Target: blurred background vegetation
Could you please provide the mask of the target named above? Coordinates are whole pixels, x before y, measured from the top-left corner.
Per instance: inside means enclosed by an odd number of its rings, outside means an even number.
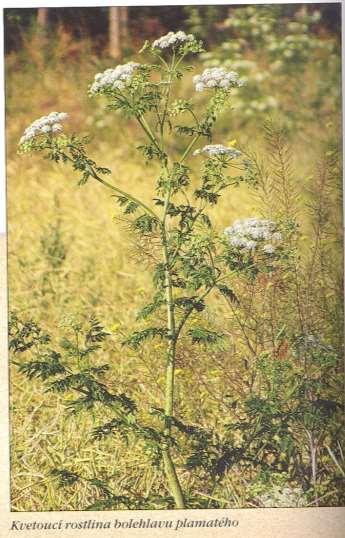
[[[206,471],[191,474],[180,466],[184,486],[200,493],[199,506],[214,507],[337,505],[344,502],[345,459],[339,435],[342,377],[342,238],[340,138],[340,4],[276,4],[255,6],[240,6],[5,9],[9,274],[9,305],[22,318],[33,318],[58,341],[81,316],[91,313],[97,316],[112,335],[104,351],[112,368],[109,383],[149,405],[160,406],[164,380],[161,344],[153,343],[140,353],[124,352],[120,345],[128,329],[135,327],[135,314],[148,297],[152,282],[148,265],[110,197],[94,184],[79,190],[72,175],[36,156],[18,158],[15,150],[23,130],[34,119],[53,110],[69,112],[71,129],[91,135],[90,151],[98,163],[112,169],[115,183],[150,203],[149,183],[156,174],[155,166],[144,166],[136,147],[142,137],[135,126],[104,110],[102,103],[87,97],[87,89],[97,71],[134,59],[145,38],[152,40],[171,30],[186,30],[205,40],[207,52],[192,62],[195,70],[184,81],[177,97],[192,95],[191,76],[209,66],[224,65],[239,72],[248,82],[233,97],[232,106],[221,119],[215,143],[234,141],[253,155],[260,170],[259,188],[255,193],[244,187],[223,198],[212,216],[219,230],[245,216],[292,214],[298,219],[299,273],[274,283],[263,280],[249,287],[247,282],[238,282],[236,292],[243,302],[240,311],[213,298],[208,321],[229,336],[229,344],[212,352],[201,349],[198,358],[186,342],[179,355],[178,394],[180,414],[203,426],[212,427],[219,440],[228,434],[228,424],[243,424],[233,433],[236,442],[254,435],[250,449],[264,464],[258,467],[234,463],[225,465],[219,483],[211,485]],[[144,461],[140,445],[127,450],[120,441],[107,440],[96,446],[87,439],[94,422],[89,415],[66,419],[62,402],[57,395],[46,394],[39,380],[29,384],[14,368],[11,376],[12,394],[12,510],[60,510],[79,509],[92,501],[95,489],[75,486],[68,495],[58,489],[49,475],[51,467],[71,467],[89,477],[113,475],[115,487],[140,494],[159,493],[163,487],[158,473]],[[288,431],[279,430],[277,411],[294,401],[297,407],[307,391],[311,402],[333,402],[320,415],[321,436],[310,441],[312,406],[301,411],[305,418]],[[296,333],[300,315],[308,320],[311,336],[318,335],[320,347],[305,354],[312,365],[307,390],[298,353],[308,334]],[[313,443],[317,443],[317,474],[311,470]],[[266,344],[266,331],[276,331],[275,343]],[[197,106],[203,107],[205,97],[195,95]],[[214,448],[213,459],[225,457]],[[261,425],[250,423],[254,415]]]

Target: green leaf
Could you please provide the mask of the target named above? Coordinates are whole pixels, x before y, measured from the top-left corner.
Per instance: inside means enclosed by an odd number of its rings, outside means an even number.
[[[122,343],[122,345],[127,345],[134,349],[138,349],[143,342],[148,339],[159,337],[162,339],[168,338],[168,329],[161,327],[149,327],[149,328],[139,331],[134,332],[133,334]]]
[[[139,205],[125,196],[121,196],[115,195],[114,196],[117,200],[117,202],[120,206],[124,208],[123,210],[124,214],[131,214],[135,212],[138,209]]]
[[[198,199],[202,199],[206,201],[211,205],[216,205],[220,196],[217,194],[213,192],[203,188],[194,191],[194,196]]]
[[[187,311],[195,310],[199,312],[200,312],[204,310],[206,306],[204,301],[196,296],[192,296],[194,297],[181,297],[177,298],[174,300],[174,304],[178,307],[182,308]]]
[[[207,228],[211,229],[212,228],[212,224],[210,219],[207,214],[202,213],[200,216],[201,221],[205,224]]]
[[[188,100],[178,99],[172,103],[169,109],[169,112],[171,116],[177,116],[178,114],[190,111],[193,109],[193,105],[191,101]]]
[[[162,152],[155,144],[151,143],[152,144],[148,144],[138,145],[137,148],[144,156],[147,160],[151,160],[156,157],[160,160],[163,160],[167,158],[167,157],[166,153]]]
[[[147,214],[144,214],[139,217],[133,222],[133,226],[135,230],[143,234],[152,233],[157,227],[159,223],[157,218]]]
[[[103,327],[97,319],[93,316],[90,319],[90,327],[85,336],[85,341],[86,343],[93,342],[91,343],[105,341],[106,337],[110,335],[110,333],[106,332]]]
[[[217,287],[221,294],[228,298],[232,302],[238,304],[239,304],[239,301],[235,293],[229,287],[224,284],[219,284],[215,287]]]
[[[164,263],[160,263],[155,266],[153,276],[153,282],[156,287],[162,287],[165,281],[165,267]]]
[[[19,365],[19,371],[24,374],[30,379],[36,378],[40,378],[44,381],[50,377],[55,376],[59,374],[64,374],[66,371],[65,367],[60,363],[61,355],[55,351],[51,351],[42,355],[42,359],[46,360],[35,360],[30,362],[24,363]]]
[[[224,336],[223,334],[219,333],[199,327],[200,328],[194,328],[189,330],[188,333],[192,340],[192,343],[196,343],[211,344],[215,343],[222,339]]]
[[[22,353],[37,345],[47,344],[50,340],[50,336],[46,333],[44,333],[42,329],[34,320],[30,319],[24,321],[19,318],[16,313],[12,312],[11,311],[9,319],[9,349],[15,353]]]
[[[165,304],[165,301],[161,292],[160,292],[155,295],[152,303],[150,303],[141,309],[137,314],[136,318],[137,320],[146,319],[153,313],[157,311],[161,306]]]

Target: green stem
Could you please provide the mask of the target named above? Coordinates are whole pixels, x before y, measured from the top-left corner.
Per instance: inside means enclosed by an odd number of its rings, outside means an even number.
[[[92,166],[88,165],[88,169],[92,177],[99,182],[108,188],[112,190],[118,194],[127,198],[139,206],[154,217],[159,222],[161,221],[154,211],[141,201],[132,195],[113,185],[98,176],[94,170]],[[62,153],[63,157],[74,164],[74,160],[65,153]]]
[[[193,147],[200,137],[202,135],[198,134],[190,143],[187,147],[180,161],[181,164],[185,161]]]
[[[174,410],[174,387],[176,348],[175,325],[175,318],[170,265],[167,227],[166,225],[171,192],[170,186],[165,197],[163,216],[160,222],[161,228],[161,236],[165,269],[165,283],[167,315],[168,333],[169,337],[167,353],[166,374],[165,401],[165,413],[166,417],[165,432],[167,436],[171,436],[171,425],[169,417],[173,416]],[[163,446],[162,451],[165,474],[169,490],[174,499],[176,508],[184,509],[185,506],[182,489],[177,475],[175,466],[168,446]],[[152,131],[143,116],[137,116],[137,120],[148,137],[155,146],[162,152],[164,143],[164,126],[166,119],[171,87],[173,67],[175,57],[173,56],[169,74],[169,83],[166,94],[164,110],[162,116],[159,120],[161,131],[161,147]],[[166,159],[164,159],[163,169],[168,178],[168,172]]]
[[[168,330],[169,341],[167,353],[166,374],[165,401],[165,411],[166,421],[165,434],[170,436],[171,432],[171,426],[169,418],[173,416],[174,412],[174,386],[175,370],[176,348],[176,330],[174,306],[173,298],[170,263],[168,247],[168,240],[166,224],[168,207],[171,193],[170,187],[165,197],[164,212],[162,222],[161,232],[163,251],[163,256],[165,267],[165,283]],[[175,501],[176,508],[185,508],[183,493],[170,452],[168,447],[163,448],[163,458],[165,473],[169,489]]]
[[[177,244],[173,253],[171,257],[171,266],[173,266],[178,255],[180,251],[181,243],[181,236],[180,236],[177,242]],[[201,206],[192,220],[189,230],[191,231],[196,221],[205,208],[204,206]],[[187,201],[188,205],[190,205],[189,201]]]
[[[135,116],[138,122],[143,130],[150,140],[160,153],[161,149],[157,143],[156,139],[150,128],[143,115],[136,113]],[[128,104],[134,111],[135,109],[132,102],[131,104],[129,100],[122,92],[118,90],[118,91],[122,98],[122,102]]]
[[[163,459],[165,471],[166,478],[169,485],[169,488],[174,498],[175,504],[177,509],[185,509],[185,504],[182,490],[177,476],[175,467],[170,454],[169,449],[163,449],[162,454],[163,452]]]
[[[176,340],[178,339],[185,324],[189,318],[193,311],[194,310],[189,310],[184,316],[181,320],[177,328],[176,329]],[[199,298],[201,300],[205,299],[214,288],[215,286],[214,284],[213,286],[207,289]]]
[[[108,188],[127,198],[132,201],[139,206],[140,206],[148,213],[152,215],[155,219],[160,220],[153,210],[152,210],[145,204],[133,196],[109,183],[96,174],[92,176],[99,182]]]
[[[162,150],[160,146],[158,145],[157,141],[150,128],[143,116],[136,116],[136,118],[138,122],[150,140],[161,154]]]
[[[172,80],[173,76],[175,59],[175,52],[173,52],[171,63],[168,69],[169,74],[168,81],[168,85],[165,97],[165,101],[164,108],[162,116],[161,127],[160,132],[161,130],[161,142],[163,148],[164,138],[164,128],[165,122],[167,115],[168,107],[171,91]]]

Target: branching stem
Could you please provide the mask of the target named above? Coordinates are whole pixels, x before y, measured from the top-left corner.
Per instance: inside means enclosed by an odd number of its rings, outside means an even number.
[[[169,186],[165,199],[163,219],[162,220],[161,233],[165,271],[165,284],[167,313],[168,333],[169,340],[168,345],[166,363],[165,411],[166,421],[165,433],[170,436],[171,430],[170,418],[174,413],[174,388],[176,349],[176,328],[173,296],[171,276],[171,266],[169,257],[168,240],[166,222],[171,193],[171,188]],[[168,482],[169,488],[175,500],[176,508],[185,508],[183,493],[168,446],[163,449],[163,458],[166,477]]]
[[[96,173],[92,166],[88,165],[88,170],[93,178],[97,181],[118,194],[130,200],[139,206],[156,219],[159,221],[161,220],[159,218],[153,210],[140,200],[132,195],[113,185],[102,178]],[[68,160],[73,163],[74,163],[73,159],[64,153],[63,156]]]

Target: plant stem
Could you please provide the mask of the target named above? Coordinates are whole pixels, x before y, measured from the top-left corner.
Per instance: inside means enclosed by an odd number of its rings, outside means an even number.
[[[165,97],[165,101],[164,108],[160,125],[161,143],[161,144],[163,148],[164,140],[164,130],[165,122],[167,115],[168,108],[171,91],[172,79],[173,74],[174,70],[175,56],[175,52],[174,50],[172,58],[171,63],[168,69],[169,76],[168,77],[168,84]]]
[[[188,156],[194,145],[197,142],[201,135],[199,133],[198,135],[194,137],[186,149],[180,161],[181,165],[183,163]]]
[[[174,412],[174,385],[175,369],[176,347],[176,330],[174,306],[171,276],[171,263],[169,255],[168,240],[167,221],[171,192],[170,185],[165,196],[163,216],[162,220],[158,219],[160,225],[163,254],[163,258],[165,267],[165,284],[167,315],[168,335],[169,338],[168,343],[166,369],[165,404],[165,414],[166,418],[164,434],[169,438],[171,434],[171,424],[170,417],[172,417]],[[160,119],[157,109],[158,121],[160,126],[161,144],[158,143],[157,138],[146,121],[143,115],[136,115],[137,120],[151,142],[163,155],[164,141],[164,126],[166,121],[171,88],[175,58],[174,52],[169,70],[169,82],[165,97],[164,110]],[[177,475],[175,466],[170,453],[169,446],[165,445],[162,449],[164,467],[168,488],[174,499],[176,508],[185,509],[185,504],[182,489]],[[168,179],[168,173],[167,160],[165,157],[162,166],[164,172]],[[105,184],[104,180],[100,181]]]
[[[165,473],[169,487],[171,493],[174,498],[175,504],[177,509],[185,509],[185,504],[181,487],[177,476],[175,467],[173,462],[168,448],[163,449],[163,458]]]
[[[159,153],[162,151],[158,143],[149,126],[143,116],[142,115],[140,116],[136,116],[138,122],[148,137],[149,139],[153,144],[155,146]]]
[[[113,185],[108,182],[100,177],[98,175],[95,171],[92,166],[88,165],[88,169],[92,177],[99,182],[108,188],[112,190],[118,194],[127,198],[139,206],[154,217],[159,222],[160,220],[153,210],[141,201],[132,195]],[[63,157],[67,159],[69,162],[74,163],[74,160],[65,153],[62,153]]]
[[[118,188],[104,180],[97,175],[93,174],[94,179],[95,179],[110,189],[127,198],[143,208],[145,211],[152,215],[155,219],[159,220],[158,216],[145,204],[144,203],[133,196]]]
[[[167,228],[166,227],[167,213],[170,199],[171,189],[169,188],[165,198],[164,212],[162,222],[161,232],[163,251],[163,256],[165,267],[165,279],[166,301],[167,312],[168,334],[169,338],[167,354],[166,375],[165,400],[165,411],[166,421],[165,434],[170,436],[171,432],[171,426],[169,418],[174,414],[174,384],[175,370],[176,348],[176,330],[174,306],[173,297],[168,246]],[[176,508],[185,508],[185,506],[182,489],[176,471],[175,466],[168,447],[163,448],[163,458],[165,473],[169,489],[175,501]]]

